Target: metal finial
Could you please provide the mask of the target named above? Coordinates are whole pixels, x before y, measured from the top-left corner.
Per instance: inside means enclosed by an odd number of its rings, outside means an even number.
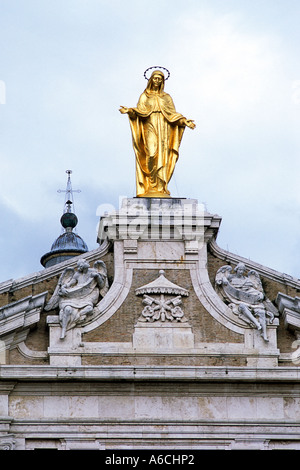
[[[72,203],[74,208],[73,197],[73,193],[75,192],[79,193],[82,191],[78,189],[75,189],[77,190],[72,189],[71,178],[72,170],[66,170],[67,175],[68,173],[67,185],[66,190],[62,190],[60,189],[56,192],[60,193],[63,192],[66,194],[65,197],[65,207],[64,212],[71,212],[71,204],[72,206]]]

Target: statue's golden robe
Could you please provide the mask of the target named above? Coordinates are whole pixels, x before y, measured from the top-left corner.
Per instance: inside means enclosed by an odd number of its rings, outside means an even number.
[[[136,180],[137,196],[164,197],[169,196],[167,185],[171,178],[179,155],[179,148],[185,127],[183,123],[184,116],[176,112],[171,96],[163,91],[159,93],[154,93],[146,89],[140,97],[136,108],[131,108],[129,115],[131,129],[132,133],[133,145],[136,157]]]

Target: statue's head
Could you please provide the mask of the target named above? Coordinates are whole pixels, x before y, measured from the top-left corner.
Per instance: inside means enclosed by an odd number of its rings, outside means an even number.
[[[244,263],[240,262],[241,263],[238,263],[234,270],[238,275],[242,275],[245,271],[246,268]]]
[[[87,261],[83,260],[79,260],[77,263],[77,267],[79,271],[83,271],[89,268],[89,265]]]
[[[151,75],[148,81],[147,88],[147,90],[159,89],[159,92],[163,91],[164,87],[165,79],[164,73],[163,72],[159,70],[155,70]]]

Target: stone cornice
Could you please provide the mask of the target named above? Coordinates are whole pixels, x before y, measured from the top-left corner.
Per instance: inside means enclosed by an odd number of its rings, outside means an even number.
[[[237,264],[240,262],[244,263],[247,269],[254,269],[262,276],[274,281],[281,283],[290,287],[300,289],[300,279],[297,279],[287,274],[276,271],[246,258],[234,254],[219,247],[215,240],[213,238],[209,244],[209,248],[211,253],[218,258],[230,263]]]
[[[44,306],[47,293],[47,291],[33,296],[29,296],[0,308],[0,335],[1,339],[5,344],[5,348],[8,349],[13,348],[21,342],[25,341],[30,330],[30,327],[39,322],[40,318],[40,314]]]
[[[29,366],[21,365],[2,365],[0,368],[0,380],[29,382],[42,381],[49,381],[62,382],[67,380],[84,382],[93,381],[103,381],[107,382],[126,381],[153,381],[168,382],[172,381],[177,382],[182,381],[203,382],[226,382],[269,383],[280,382],[284,383],[293,382],[300,383],[300,367],[258,367],[194,366],[100,366],[83,366],[73,367],[41,365]]]
[[[0,294],[8,291],[20,289],[40,282],[57,275],[60,275],[64,269],[68,266],[75,267],[79,257],[87,260],[88,261],[92,261],[101,257],[106,254],[110,246],[108,242],[104,242],[101,246],[93,250],[70,259],[58,264],[34,273],[32,273],[24,277],[15,280],[11,279],[0,283]]]

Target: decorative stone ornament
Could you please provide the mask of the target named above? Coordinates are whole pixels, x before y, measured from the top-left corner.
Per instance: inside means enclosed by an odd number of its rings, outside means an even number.
[[[174,284],[167,279],[163,270],[159,270],[159,277],[154,281],[146,285],[136,289],[136,295],[143,295],[143,303],[145,306],[138,321],[147,322],[152,322],[159,321],[163,322],[168,321],[173,322],[186,322],[187,320],[181,307],[182,300],[182,296],[188,296],[189,294],[187,290]],[[154,294],[154,297],[147,295],[149,294]]]
[[[61,339],[64,339],[67,330],[81,324],[87,317],[92,315],[94,308],[98,302],[100,297],[103,298],[108,290],[108,284],[106,267],[103,261],[96,261],[91,269],[87,261],[80,259],[77,264],[77,272],[72,268],[66,268],[61,275],[56,288],[50,300],[44,310],[49,311],[59,307],[59,317],[61,328]]]
[[[285,328],[292,332],[296,337],[298,341],[300,338],[300,298],[296,296],[297,297],[292,297],[283,293],[279,292],[276,299],[276,303],[280,312],[282,316]]]
[[[0,436],[0,451],[10,450],[14,450],[15,448],[15,444],[14,435],[12,434],[6,434],[8,435]]]
[[[275,315],[278,316],[278,311],[269,299],[266,298],[259,275],[256,270],[249,270],[247,276],[244,275],[246,269],[244,263],[238,263],[232,274],[232,267],[228,265],[223,266],[218,271],[215,279],[216,289],[223,301],[231,308],[232,312],[252,327],[257,328],[261,333],[261,335],[265,341],[268,341],[267,332],[267,324],[273,322]]]
[[[45,304],[47,292],[43,292],[34,296],[30,295],[17,301],[8,304],[0,308],[0,364],[5,362],[5,349],[9,350],[19,345],[25,341],[31,329],[40,322],[41,313]]]

